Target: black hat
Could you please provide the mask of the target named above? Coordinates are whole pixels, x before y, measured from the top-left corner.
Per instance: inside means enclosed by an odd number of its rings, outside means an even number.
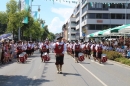
[[[58,40],[64,38],[61,36],[56,39]]]

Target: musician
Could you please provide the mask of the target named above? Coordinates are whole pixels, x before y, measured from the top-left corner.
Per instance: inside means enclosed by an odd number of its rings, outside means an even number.
[[[101,64],[102,51],[102,46],[99,41],[97,45],[96,43],[96,49],[95,47],[96,51],[96,56],[100,64]]]
[[[73,48],[75,55],[75,62],[79,63],[78,62],[78,55],[81,51],[81,47],[82,48],[77,39],[76,42],[73,47]]]
[[[43,53],[47,52],[48,46],[45,42],[44,40],[43,43],[40,44],[40,49],[42,62],[43,62],[42,55]]]
[[[57,69],[57,73],[62,73],[62,65],[64,64],[63,59],[64,61],[64,56],[66,49],[66,45],[65,45],[63,41],[62,43],[62,37],[58,37],[57,40],[59,40],[55,43],[54,43],[53,47],[55,51],[56,57],[56,63],[55,64]]]
[[[23,49],[22,42],[23,41],[18,41],[17,50],[17,60],[19,63],[19,55],[23,52],[22,47]]]
[[[91,47],[91,49],[93,53],[93,58],[95,62],[97,58],[96,57],[96,47],[95,49],[96,45],[96,42],[94,42]]]

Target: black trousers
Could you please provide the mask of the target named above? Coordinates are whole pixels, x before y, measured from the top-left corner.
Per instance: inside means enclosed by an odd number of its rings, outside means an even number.
[[[60,56],[56,56],[56,61],[55,65],[63,65],[64,64],[63,59],[64,61],[64,55]]]

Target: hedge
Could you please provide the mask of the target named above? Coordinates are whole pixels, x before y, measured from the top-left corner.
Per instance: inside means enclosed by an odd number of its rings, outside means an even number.
[[[119,62],[123,64],[129,65],[130,67],[130,60],[126,58],[119,53],[115,51],[103,51],[104,54],[106,54],[108,59],[113,60]]]

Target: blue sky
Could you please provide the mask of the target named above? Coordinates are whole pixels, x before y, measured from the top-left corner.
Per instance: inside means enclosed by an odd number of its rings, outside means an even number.
[[[58,33],[62,31],[62,25],[68,20],[74,9],[74,7],[78,4],[73,3],[65,2],[62,1],[67,1],[65,0],[61,0],[61,3],[60,0],[55,0],[53,5],[53,1],[51,0],[33,0],[33,1],[32,5],[41,5],[40,7],[41,11],[39,12],[38,17],[39,19],[39,15],[40,13],[40,18],[41,18],[46,21],[46,25],[48,25],[49,29],[49,31],[54,33]],[[6,11],[6,3],[10,1],[11,0],[1,0],[0,7],[0,11]],[[33,11],[37,11],[38,7],[39,6],[32,6],[32,12]],[[66,0],[72,2],[73,1],[77,1],[79,0]],[[17,1],[19,0],[15,0]]]

